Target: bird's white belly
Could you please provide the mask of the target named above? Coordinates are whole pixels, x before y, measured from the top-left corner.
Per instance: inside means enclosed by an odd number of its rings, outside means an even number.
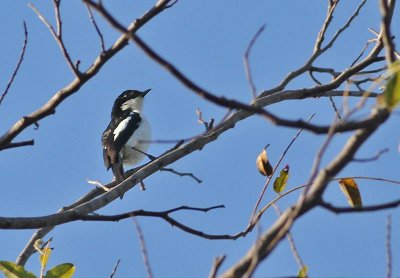
[[[130,138],[122,149],[120,153],[122,160],[124,166],[128,166],[136,164],[140,162],[145,156],[145,155],[139,152],[132,148],[132,146],[141,151],[146,152],[149,146],[151,138],[151,130],[147,120],[142,116],[142,122],[138,128]]]

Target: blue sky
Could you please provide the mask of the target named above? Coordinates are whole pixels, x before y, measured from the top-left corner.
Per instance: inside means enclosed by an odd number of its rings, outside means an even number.
[[[203,126],[197,124],[196,108],[200,108],[205,119],[221,119],[226,110],[200,99],[147,57],[134,45],[129,45],[108,62],[97,75],[57,108],[56,114],[40,121],[40,129],[27,128],[17,139],[22,140],[35,139],[35,146],[3,151],[0,156],[1,174],[0,216],[37,216],[46,215],[75,200],[92,188],[85,180],[111,181],[112,176],[103,166],[100,137],[109,120],[109,115],[115,97],[125,89],[153,89],[146,97],[145,113],[153,128],[153,139],[177,139],[190,137],[203,132]],[[326,14],[326,1],[180,1],[172,8],[162,13],[139,31],[142,38],[158,52],[203,87],[218,95],[249,102],[251,94],[243,69],[243,55],[251,38],[263,23],[267,27],[252,50],[250,62],[256,87],[260,91],[273,87],[289,72],[304,64],[312,52],[314,41]],[[184,223],[208,233],[233,234],[244,229],[265,181],[255,168],[255,160],[264,145],[270,143],[269,154],[273,162],[277,160],[297,130],[277,127],[257,116],[241,122],[215,142],[171,165],[175,170],[193,173],[204,181],[200,185],[190,178],[157,172],[145,180],[147,191],[135,188],[99,212],[103,214],[115,214],[137,209],[164,210],[183,205],[202,207],[223,204],[227,208],[206,213],[182,212],[173,216]],[[297,221],[292,230],[298,250],[312,277],[382,277],[386,270],[385,229],[387,213],[393,216],[393,273],[399,276],[399,209],[375,213],[337,216],[320,209],[315,209]],[[0,107],[0,128],[2,134],[19,118],[39,108],[57,91],[74,79],[57,45],[46,28],[24,1],[6,1],[0,11],[0,32],[2,39],[0,61],[0,88],[4,88],[18,59],[23,39],[22,19],[26,21],[29,34],[26,56],[13,86]],[[145,277],[146,273],[133,221],[129,219],[118,223],[78,222],[61,225],[52,232],[54,251],[49,265],[72,261],[77,268],[75,277],[108,277],[117,259],[121,261],[116,277]],[[235,241],[210,241],[183,232],[158,219],[138,218],[145,237],[154,277],[204,277],[208,275],[214,257],[223,254],[228,255],[221,269],[225,270],[241,258],[255,241],[257,232]],[[351,163],[339,176],[371,176],[399,180],[398,166],[400,162],[398,147],[400,135],[397,122],[399,115],[397,111],[361,149],[355,157],[372,157],[379,149],[391,149],[377,161],[369,163]],[[86,69],[100,53],[99,40],[88,18],[86,7],[79,1],[64,1],[61,5],[65,41],[73,60],[81,60],[81,69]],[[349,66],[367,41],[373,37],[368,28],[380,29],[378,2],[369,0],[352,26],[316,64],[341,70]],[[283,163],[290,165],[291,174],[288,189],[303,184],[308,180],[314,156],[326,137],[304,132],[290,150]],[[327,98],[278,103],[267,109],[285,118],[305,119],[315,112],[314,123],[329,123],[334,114]],[[298,269],[287,242],[283,241],[257,271],[255,277],[273,277],[297,274]],[[0,230],[0,259],[14,261],[34,231]],[[104,1],[107,8],[126,26],[153,5],[153,1]],[[395,199],[399,192],[397,185],[366,181],[359,181],[364,204],[374,204]],[[341,1],[328,35],[330,36],[344,23],[357,6],[359,1]],[[344,207],[347,203],[336,183],[331,183],[324,195],[325,200]],[[96,15],[108,47],[121,35]],[[323,160],[323,165],[334,157],[348,137],[347,133],[336,137]],[[54,24],[53,7],[49,1],[32,1],[34,5]],[[265,231],[276,218],[275,211],[270,210],[263,217],[260,226]],[[298,192],[279,200],[278,204],[282,210],[297,201]],[[314,85],[308,78],[301,78],[287,88],[300,88]],[[149,151],[156,156],[172,146],[153,144]],[[26,267],[38,274],[39,265],[36,253]],[[397,6],[393,24],[393,34],[399,36],[399,10]],[[269,188],[261,204],[267,203],[277,195]],[[367,109],[374,104],[372,100],[367,103]],[[368,114],[366,109],[359,117]]]

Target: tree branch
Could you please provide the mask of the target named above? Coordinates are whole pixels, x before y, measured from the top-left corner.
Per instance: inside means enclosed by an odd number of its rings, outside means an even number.
[[[381,204],[367,206],[359,207],[361,208],[345,207],[337,207],[325,202],[321,202],[319,205],[324,208],[334,213],[339,214],[345,213],[366,212],[372,212],[379,211],[387,209],[395,208],[399,206],[400,206],[400,199],[397,200]]]
[[[34,145],[34,140],[29,140],[27,141],[23,141],[19,142],[9,143],[3,146],[0,146],[0,151],[7,149],[15,148],[25,146],[30,146]]]
[[[26,23],[27,22],[23,21],[24,35],[24,40],[20,56],[15,69],[11,76],[10,80],[8,82],[4,91],[0,97],[0,105],[6,96],[16,76],[24,58],[25,53],[28,40],[28,33]]]
[[[77,67],[73,62],[67,50],[62,37],[62,22],[61,20],[59,6],[60,8],[60,0],[53,0],[54,9],[56,20],[57,28],[57,32],[50,23],[32,3],[29,3],[28,6],[36,13],[39,18],[45,25],[49,30],[52,35],[58,44],[60,48],[62,53],[66,60],[68,65],[76,77],[76,78],[80,79],[81,73]]]
[[[265,24],[258,29],[258,30],[251,40],[245,52],[243,60],[244,64],[246,77],[250,86],[253,97],[255,99],[257,95],[257,91],[252,77],[250,64],[249,63],[249,57],[253,46],[265,28]]]

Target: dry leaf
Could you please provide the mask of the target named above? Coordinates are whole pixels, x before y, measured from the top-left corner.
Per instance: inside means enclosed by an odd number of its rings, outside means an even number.
[[[357,184],[354,179],[348,178],[344,178],[339,180],[340,187],[342,191],[346,197],[350,206],[354,207],[355,208],[361,208],[362,206],[362,201],[359,189]]]
[[[270,163],[267,155],[266,148],[270,145],[267,145],[258,156],[256,161],[256,165],[260,173],[265,176],[271,177],[273,170],[273,168]]]

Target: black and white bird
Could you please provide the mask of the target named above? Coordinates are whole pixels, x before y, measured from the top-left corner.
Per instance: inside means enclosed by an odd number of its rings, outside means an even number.
[[[116,180],[120,181],[124,180],[124,173],[123,166],[128,166],[136,164],[146,156],[143,152],[147,151],[151,137],[151,130],[148,122],[142,113],[144,97],[151,90],[149,89],[142,92],[137,90],[126,90],[116,98],[112,109],[110,122],[102,136],[103,156],[105,165],[108,171],[111,167]]]

